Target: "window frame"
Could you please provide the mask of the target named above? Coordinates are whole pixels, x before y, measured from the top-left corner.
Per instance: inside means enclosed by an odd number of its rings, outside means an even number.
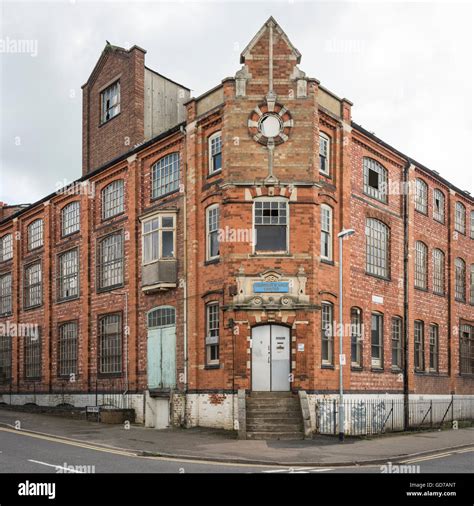
[[[441,296],[445,296],[446,292],[445,260],[445,255],[443,251],[437,247],[432,250],[432,275],[433,293]],[[440,262],[440,266],[439,267],[438,262]]]
[[[425,372],[425,328],[423,320],[414,320],[414,368],[415,372]]]
[[[360,307],[352,307],[350,311],[351,323],[351,368],[362,369],[363,365],[363,313]]]
[[[254,239],[253,244],[253,254],[265,256],[266,255],[274,256],[283,255],[289,255],[290,251],[289,247],[290,243],[290,208],[288,199],[281,197],[257,197],[253,202],[252,217],[253,215],[253,235]],[[286,246],[285,250],[269,250],[257,249],[258,239],[257,227],[274,226],[276,225],[281,226],[285,226],[286,234]],[[285,203],[285,224],[271,224],[256,223],[256,218],[257,204],[264,204],[265,202],[276,203],[280,204]],[[280,206],[278,206],[278,210],[281,211]]]
[[[78,375],[78,353],[79,331],[79,324],[77,320],[70,320],[72,321],[62,322],[58,324],[58,347],[57,370],[58,377],[63,378],[71,378],[72,374],[76,379]],[[63,335],[66,328],[74,328],[74,334],[67,336]],[[63,367],[65,363],[69,365],[73,364],[72,370],[65,372]],[[64,353],[67,347],[68,352]],[[67,358],[63,358],[65,354]]]
[[[42,306],[43,302],[43,271],[41,259],[24,266],[23,275],[23,309],[27,310],[30,309]],[[32,284],[29,282],[29,278],[28,274],[31,268],[39,266],[39,281]],[[38,286],[39,288],[39,302],[33,303],[27,303],[27,300],[31,302],[31,290]],[[35,301],[37,300],[35,297]]]
[[[459,337],[459,375],[474,375],[474,365],[471,357],[474,355],[474,326],[460,320],[459,330],[460,328]],[[467,336],[463,336],[466,332]]]
[[[100,126],[110,121],[115,117],[119,115],[121,111],[121,94],[120,79],[116,79],[116,80],[106,87],[100,91]],[[117,103],[113,105],[107,109],[104,106],[104,102],[106,99],[106,93],[113,89],[115,86],[117,89],[116,95],[118,96]],[[118,108],[114,115],[107,118],[107,113],[114,108]]]
[[[74,201],[65,205],[61,210],[61,238],[67,237],[76,233],[80,231],[80,201]],[[77,223],[72,220],[76,219],[77,219]],[[73,207],[74,209],[72,212],[70,211]],[[73,225],[70,224],[71,221],[73,221]],[[68,221],[69,226],[67,226]]]
[[[473,262],[470,266],[470,304],[473,305],[474,305],[474,264]]]
[[[97,239],[96,254],[97,284],[97,291],[102,292],[109,291],[123,286],[125,281],[125,250],[123,230],[113,232],[101,237]],[[110,265],[114,265],[115,263],[120,264],[121,277],[121,281],[112,285],[104,286],[103,284],[104,262],[102,261],[103,255],[103,246],[104,242],[114,237],[120,237],[120,257],[107,261],[106,268]]]
[[[30,222],[27,226],[27,243],[28,251],[32,251],[40,248],[44,246],[44,222],[42,218],[38,218]],[[33,227],[36,225],[37,229]],[[35,236],[33,240],[33,235]]]
[[[23,354],[24,366],[23,375],[25,381],[36,381],[41,380],[42,376],[42,337],[41,329],[37,327],[38,334],[37,339],[29,333],[23,337]],[[28,360],[37,358],[38,362],[31,360]],[[29,372],[30,367],[34,370]],[[36,372],[39,374],[34,374],[31,372]],[[34,357],[30,357],[32,353]]]
[[[429,202],[428,189],[428,184],[424,180],[420,178],[416,178],[415,183],[415,210],[424,215],[428,215],[428,206]]]
[[[102,188],[101,193],[101,203],[102,211],[101,213],[102,221],[108,220],[125,213],[125,183],[124,179],[120,178],[112,181]],[[114,194],[118,194],[118,196],[113,197]],[[115,202],[114,206],[111,205]]]
[[[429,348],[429,372],[439,372],[439,325],[435,323],[430,323]]]
[[[456,257],[454,261],[454,265],[455,267],[454,271],[455,291],[454,289],[455,297],[455,301],[465,303],[466,301],[466,264],[465,260],[460,257]],[[458,274],[458,267],[462,268],[462,272]],[[461,280],[462,284],[460,286],[459,283]]]
[[[382,313],[373,311],[371,314],[371,347],[370,351],[371,365],[371,369],[380,370],[384,370],[384,314]],[[378,331],[379,329],[378,338],[378,342],[374,344],[374,317],[378,322]],[[377,358],[374,357],[374,347],[379,349],[381,355]]]
[[[98,340],[98,351],[97,355],[98,365],[98,374],[102,377],[109,377],[114,376],[118,377],[123,375],[124,365],[124,340],[123,317],[122,312],[114,312],[112,313],[103,314],[98,317]],[[111,339],[115,338],[117,340],[119,353],[115,355],[111,354],[105,358],[115,358],[115,362],[112,362],[112,366],[120,365],[120,370],[103,371],[104,361],[104,340],[105,336]],[[117,333],[112,332],[104,333],[104,322],[108,319],[117,317],[117,322],[109,322],[108,325],[115,324],[117,325]],[[109,352],[111,347],[109,345]]]
[[[402,370],[404,365],[404,360],[403,345],[404,341],[403,337],[403,318],[397,315],[391,318],[391,347],[392,357],[391,355],[392,363],[392,369],[398,370]],[[398,357],[394,362],[394,356]]]
[[[10,384],[12,381],[13,357],[13,340],[12,336],[2,334],[0,337],[0,384]]]
[[[319,134],[319,173],[329,177],[331,176],[331,170],[330,166],[331,160],[331,139],[327,133],[320,131]],[[325,161],[326,170],[321,169],[321,157],[323,157]],[[322,147],[325,142],[325,153],[322,153]]]
[[[212,176],[222,171],[222,131],[220,130],[215,132],[208,137],[208,175]],[[217,139],[221,139],[218,143],[220,147],[220,151],[213,153],[213,142]],[[220,156],[220,167],[215,170],[215,156],[219,154]]]
[[[0,237],[0,262],[5,262],[11,260],[13,257],[13,234],[11,233],[7,233]],[[9,247],[8,252],[9,256],[5,256],[5,242],[8,240]]]
[[[365,273],[368,275],[383,279],[389,280],[391,273],[391,267],[390,263],[391,257],[390,251],[391,247],[391,231],[389,226],[380,220],[370,217],[366,217],[365,228],[365,244],[366,242],[365,252],[366,256],[365,261]],[[376,256],[372,255],[376,251],[384,253],[384,245],[385,243],[385,255],[384,257],[379,254]],[[381,237],[381,242],[379,246],[375,243],[378,239],[377,235]],[[377,265],[376,260],[379,260],[379,264],[383,260],[383,265]],[[374,236],[367,234],[368,230],[373,232]],[[370,226],[369,223],[375,225],[375,227]],[[369,243],[369,238],[371,239],[371,243]],[[372,253],[370,252],[370,248],[372,248]],[[372,258],[372,262],[368,261]],[[385,274],[380,274],[381,271]]]
[[[321,304],[321,367],[334,367],[334,328],[333,324],[334,318],[334,303],[327,301],[322,301]],[[325,348],[325,342],[327,342],[327,358],[324,358],[323,351]],[[325,318],[324,313],[325,307],[330,317]]]
[[[433,219],[441,224],[445,224],[445,194],[438,188],[433,188],[433,203],[432,207],[433,211]],[[438,199],[440,202],[440,213],[436,209],[436,202]]]
[[[10,316],[13,312],[13,276],[11,270],[0,274],[0,317]],[[5,279],[9,279],[9,284],[8,282],[5,287]],[[6,293],[2,292],[6,288]]]
[[[470,238],[473,239],[474,239],[474,210],[471,210],[470,213]]]
[[[143,266],[152,264],[162,260],[175,260],[177,257],[176,253],[177,231],[177,214],[174,212],[159,212],[141,219],[141,228],[142,264]],[[164,257],[163,254],[163,232],[172,232],[173,236],[173,255]],[[150,238],[153,245],[153,235],[157,234],[157,257],[155,258],[146,259],[145,255],[147,248],[146,244],[149,237]],[[156,229],[145,232],[145,227],[147,223],[155,221],[153,220],[158,220],[158,226]],[[173,221],[173,227],[163,227],[163,218],[171,218]],[[150,251],[153,251],[153,246]]]
[[[219,233],[220,227],[220,204],[212,204],[207,207],[205,211],[206,227],[206,262],[214,261],[219,260],[221,252],[220,249]],[[212,255],[212,234],[217,234],[217,254]],[[211,218],[211,213],[215,213],[213,212],[217,211],[217,217],[215,220],[216,227],[211,230],[211,226],[210,222]]]
[[[174,151],[163,156],[154,162],[150,169],[150,198],[152,202],[179,191],[181,178],[181,157],[179,151]]]
[[[367,196],[385,204],[388,204],[388,170],[378,161],[370,157],[365,156],[363,159],[363,193]],[[378,175],[378,188],[376,189],[369,184],[369,179],[370,169]],[[385,186],[385,191],[380,190],[381,186]]]
[[[206,325],[205,348],[205,352],[206,366],[219,366],[220,362],[220,325],[221,321],[220,310],[220,305],[219,301],[210,301],[205,304],[205,321]],[[217,358],[212,358],[212,354],[213,350],[216,350]],[[218,342],[209,342],[212,340]],[[217,328],[216,325],[216,317],[217,319]],[[211,322],[214,325],[211,327]]]
[[[80,294],[80,267],[79,248],[72,248],[72,249],[62,252],[58,256],[58,301],[64,301],[71,300],[79,298]],[[63,273],[63,261],[66,256],[72,254],[70,253],[75,253],[75,271],[71,272]],[[64,288],[63,284],[65,281],[73,279],[75,276],[76,280],[76,292],[74,295],[64,296]]]
[[[328,261],[333,261],[333,208],[326,204],[321,204],[320,209],[321,210],[320,215],[321,234],[320,235],[320,255],[321,259]],[[326,243],[323,241],[323,237],[327,240],[328,250],[328,255],[323,255],[323,247]],[[328,224],[328,230],[323,229],[323,224],[326,220]],[[327,212],[327,220],[324,216],[325,211]]]
[[[428,291],[428,276],[429,272],[428,265],[428,256],[429,250],[427,244],[422,241],[417,240],[415,243],[415,250],[414,283],[414,287],[419,290]]]
[[[455,205],[454,216],[454,230],[462,235],[466,235],[466,208],[464,204],[460,201],[456,201]]]

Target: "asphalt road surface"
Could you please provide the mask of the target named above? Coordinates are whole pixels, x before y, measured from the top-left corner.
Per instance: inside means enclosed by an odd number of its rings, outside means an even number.
[[[295,467],[221,463],[206,461],[184,460],[156,457],[140,457],[128,452],[104,448],[73,441],[58,440],[57,438],[8,429],[0,428],[0,473],[186,473],[368,473],[397,472],[393,464],[385,464],[385,469],[381,465],[336,467]],[[411,466],[403,468],[404,472],[439,473],[472,473],[474,468],[474,446],[469,448],[444,452],[428,456],[416,458],[397,463],[398,466]]]

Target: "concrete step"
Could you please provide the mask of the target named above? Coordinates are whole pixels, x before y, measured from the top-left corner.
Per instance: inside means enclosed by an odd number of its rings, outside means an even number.
[[[260,413],[253,415],[247,415],[246,420],[247,424],[252,423],[272,423],[276,425],[282,423],[301,423],[302,419],[301,416],[282,416],[281,414],[275,413],[263,415]]]
[[[247,423],[247,432],[270,432],[274,433],[285,432],[302,432],[303,428],[302,423],[297,422],[293,423],[290,422],[286,423],[281,423],[277,424],[269,423]]]
[[[265,413],[278,413],[282,414],[287,413],[300,413],[300,406],[294,405],[296,406],[270,406],[272,405],[264,406],[251,406],[247,405],[247,413],[256,413],[260,412]]]
[[[254,400],[247,400],[247,405],[250,406],[299,406],[300,404],[298,400],[288,399],[258,399]]]
[[[251,431],[247,431],[247,439],[262,440],[299,440],[304,439],[304,435],[302,431],[300,432],[291,431],[289,432],[273,432]]]

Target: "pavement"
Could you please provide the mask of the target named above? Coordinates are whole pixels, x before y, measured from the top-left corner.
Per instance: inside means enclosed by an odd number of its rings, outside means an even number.
[[[29,432],[111,449],[122,450],[139,456],[160,457],[219,462],[264,465],[301,466],[340,466],[365,465],[401,461],[445,451],[466,448],[474,444],[474,428],[398,434],[394,433],[369,439],[347,438],[344,443],[338,442],[337,438],[329,436],[317,436],[311,440],[287,441],[238,440],[234,432],[201,428],[155,430],[132,424],[128,429],[121,425],[108,425],[92,422],[0,408],[0,427],[9,427],[24,432]]]

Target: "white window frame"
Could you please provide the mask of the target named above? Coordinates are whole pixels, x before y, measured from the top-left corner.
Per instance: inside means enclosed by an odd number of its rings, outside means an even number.
[[[220,319],[220,305],[218,301],[213,301],[206,304],[206,365],[218,365],[220,361]],[[217,335],[211,336],[211,331],[216,331],[216,326],[210,327],[211,320],[210,318],[211,308],[213,309],[217,307]],[[211,350],[213,346],[217,346],[217,359],[211,359]],[[217,337],[217,342],[208,342],[211,341],[215,341]]]
[[[334,304],[329,301],[321,301],[321,362],[322,366],[334,366],[334,327],[333,323],[334,319]],[[328,357],[323,359],[323,342],[327,340],[328,346]],[[329,314],[329,323],[323,321],[323,308],[328,308]],[[327,334],[328,330],[329,330],[329,335]],[[330,328],[328,329],[328,324]]]
[[[180,189],[181,165],[181,159],[179,151],[176,151],[163,156],[152,165],[150,178],[151,184],[151,200],[155,200],[161,198],[177,191]]]
[[[252,213],[253,222],[252,226],[253,236],[254,240],[253,241],[252,253],[256,255],[284,255],[289,254],[290,250],[289,246],[290,244],[290,210],[289,203],[288,199],[281,197],[259,197],[254,199]],[[257,233],[256,226],[266,226],[264,225],[256,225],[256,202],[277,202],[286,204],[286,250],[256,250],[257,242]]]
[[[43,219],[40,218],[33,221],[28,225],[27,230],[28,251],[30,251],[42,247],[44,243],[44,226]]]
[[[423,290],[428,290],[428,246],[422,241],[415,241],[415,258],[414,281],[414,287]]]
[[[374,159],[369,157],[363,157],[363,193],[369,197],[386,204],[388,203],[388,170],[380,163]],[[371,170],[378,174],[379,187],[376,189],[369,184],[369,171]]]
[[[390,228],[383,222],[375,218],[367,217],[365,230],[366,236],[366,274],[387,279],[390,277],[390,262],[391,258],[390,253],[391,242],[390,233]]]
[[[326,204],[322,204],[321,207],[320,220],[321,224],[320,251],[321,258],[325,260],[332,261],[333,257],[333,211],[332,207]],[[322,238],[327,239],[328,243],[328,255],[323,254],[323,246],[324,243]]]
[[[102,216],[102,220],[106,220],[124,213],[125,209],[125,183],[123,179],[117,179],[112,181],[103,188],[101,192]]]
[[[205,212],[206,222],[206,260],[209,261],[217,259],[220,257],[220,247],[217,255],[211,256],[211,233],[217,233],[218,241],[219,244],[220,213],[220,208],[219,204],[213,204],[206,208],[206,214]],[[210,230],[210,214],[217,210],[217,227]]]
[[[432,266],[433,272],[432,274],[433,292],[438,295],[445,295],[446,288],[445,273],[445,255],[443,251],[438,248],[432,249],[432,260],[433,262]]]
[[[100,92],[101,121],[101,124],[108,122],[120,113],[121,94],[120,91],[120,80],[116,80]],[[108,109],[106,106],[106,100],[114,100],[114,103],[110,103]],[[113,111],[113,113],[107,117],[107,114]]]
[[[6,261],[12,259],[13,257],[13,236],[11,233],[7,233],[0,238],[0,262]],[[6,249],[5,245],[6,246],[7,244],[8,248]]]
[[[372,312],[371,315],[370,353],[371,361],[371,367],[377,369],[383,369],[384,357],[384,314],[379,312]],[[379,322],[379,329],[378,344],[374,345],[372,331],[373,333],[373,319],[375,316]],[[380,351],[380,356],[377,358],[374,357],[373,352],[373,348],[374,346],[378,347]]]
[[[141,221],[142,225],[142,265],[149,265],[161,260],[176,259],[176,213],[164,212],[160,212],[152,215],[144,217]],[[146,245],[147,238],[152,236],[154,234],[159,235],[157,240],[158,244],[157,257],[155,258],[145,259]],[[163,232],[173,232],[173,252],[172,256],[163,257]],[[146,224],[155,221],[153,220],[158,220],[158,228],[145,232]],[[173,221],[173,227],[163,227],[163,218],[171,218]]]
[[[324,175],[329,176],[331,171],[330,172],[331,150],[331,139],[328,135],[323,132],[319,132],[319,172]],[[325,156],[326,166],[326,170],[321,170],[321,156]]]
[[[216,174],[222,170],[222,132],[218,131],[211,135],[208,139],[208,152],[209,156],[208,163],[208,171],[209,175]],[[221,165],[218,169],[214,169],[214,155],[219,153],[221,154]],[[213,150],[215,144],[219,144],[220,150],[214,154]],[[215,141],[219,138],[219,142]]]
[[[64,206],[61,211],[61,236],[64,237],[68,236],[80,230],[80,201],[73,201]]]

